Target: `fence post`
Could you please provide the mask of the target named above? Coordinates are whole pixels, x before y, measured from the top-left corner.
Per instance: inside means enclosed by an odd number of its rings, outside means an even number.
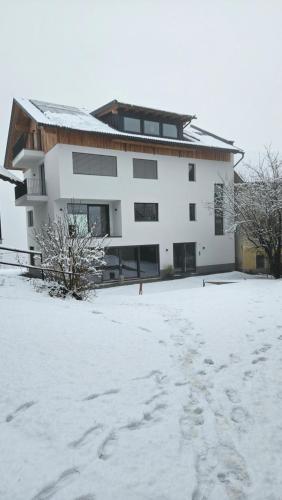
[[[141,280],[139,283],[139,295],[142,295],[143,293],[143,283]]]

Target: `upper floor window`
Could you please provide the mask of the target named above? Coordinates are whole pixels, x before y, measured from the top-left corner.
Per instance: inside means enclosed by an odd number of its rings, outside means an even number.
[[[88,175],[107,176],[117,176],[117,157],[113,156],[94,154],[82,153],[72,152],[73,162],[73,173],[76,174]]]
[[[27,213],[27,219],[28,227],[33,227],[34,223],[33,212],[33,210],[29,210]]]
[[[224,233],[224,226],[223,205],[223,184],[215,184],[214,187],[214,204],[215,226],[215,235],[223,235]]]
[[[144,134],[158,136],[160,135],[160,126],[159,122],[154,121],[144,120]]]
[[[163,134],[161,134],[165,137],[172,138],[177,138],[178,136],[178,132],[177,127],[175,124],[163,123],[162,126]]]
[[[158,175],[157,174],[157,160],[137,159],[133,158],[133,177],[135,178],[152,179],[157,179]]]
[[[188,175],[189,181],[193,181],[197,180],[194,178],[196,177],[195,174],[195,164],[193,163],[189,163],[188,168]]]
[[[189,220],[191,221],[195,221],[196,219],[196,204],[194,203],[190,203],[189,206]]]
[[[140,133],[141,131],[141,123],[140,119],[131,117],[124,117],[124,130],[130,132]]]
[[[158,204],[156,203],[135,203],[134,205],[135,217],[135,221],[158,221]]]
[[[109,234],[109,228],[110,224],[109,217],[109,205],[105,204],[93,204],[89,205],[80,203],[68,203],[67,207],[67,211],[69,215],[69,229],[70,235],[75,235],[75,228],[79,228],[80,235],[88,231],[93,231],[94,235],[99,237]]]

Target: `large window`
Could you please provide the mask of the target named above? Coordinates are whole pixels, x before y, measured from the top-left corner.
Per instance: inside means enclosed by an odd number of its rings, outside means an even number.
[[[224,227],[223,206],[223,184],[215,184],[214,187],[214,204],[215,226],[215,235],[223,235],[224,233]]]
[[[124,117],[124,130],[128,132],[132,132],[139,133],[141,132],[141,123],[140,119],[136,118],[128,117]]]
[[[154,121],[144,120],[144,134],[158,136],[160,135],[160,126],[159,122]]]
[[[193,163],[189,163],[188,168],[188,175],[189,181],[194,181],[196,180],[195,175],[195,169],[196,171],[195,164]]]
[[[158,245],[146,245],[142,246],[109,247],[105,248],[105,265],[103,268],[103,279],[106,281],[119,279],[121,275],[126,279],[135,278],[143,278],[157,276],[159,275],[159,249]]]
[[[114,156],[102,155],[83,153],[78,153],[74,152],[72,155],[73,159],[73,173],[76,174],[88,175],[105,176],[110,176],[117,177],[117,158]]]
[[[133,177],[135,178],[152,179],[157,179],[157,161],[155,160],[139,159],[133,159]]]
[[[196,219],[196,204],[194,203],[190,203],[189,206],[189,220],[191,221],[195,221]]]
[[[110,230],[109,219],[109,205],[103,204],[95,204],[91,205],[75,203],[69,203],[67,207],[68,213],[70,216],[70,234],[73,234],[74,226],[79,226],[80,230],[84,231],[92,231],[97,236],[102,236],[109,235]]]
[[[135,203],[134,205],[135,217],[135,221],[158,221],[158,204],[156,203]]]
[[[172,138],[177,138],[178,136],[177,126],[175,124],[163,123],[162,126],[162,130],[163,134],[161,134],[165,137]]]

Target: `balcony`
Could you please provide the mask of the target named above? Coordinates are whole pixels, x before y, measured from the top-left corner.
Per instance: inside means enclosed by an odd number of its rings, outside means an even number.
[[[15,187],[15,202],[16,206],[31,206],[38,203],[43,203],[47,202],[48,198],[46,194],[45,183],[41,179],[37,178],[33,179],[33,178],[26,179],[20,184]]]
[[[39,166],[44,160],[44,152],[42,151],[41,138],[41,134],[37,131],[30,133],[24,133],[19,137],[17,141],[13,147],[13,159],[12,164],[14,169],[25,170],[30,168]]]

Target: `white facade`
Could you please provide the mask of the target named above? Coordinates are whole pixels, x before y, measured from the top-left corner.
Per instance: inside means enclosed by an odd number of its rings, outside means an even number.
[[[0,243],[2,246],[21,249],[27,249],[26,217],[24,208],[19,207],[15,207],[14,185],[0,180],[0,207],[1,229],[1,234]],[[17,262],[17,255],[18,254],[0,250],[0,260],[11,262]]]
[[[214,184],[233,180],[233,154],[230,162],[205,160],[198,160],[162,155],[156,155],[58,144],[46,154],[44,159],[47,196],[39,197],[28,202],[28,210],[33,210],[35,227],[47,221],[49,216],[53,218],[60,215],[61,211],[67,209],[67,203],[108,204],[110,217],[110,236],[107,240],[108,245],[114,247],[153,245],[159,245],[159,265],[161,270],[174,265],[173,243],[196,243],[196,271],[231,270],[235,260],[233,234],[215,235],[214,215],[207,205],[214,202]],[[72,152],[117,156],[117,177],[73,174]],[[157,160],[158,179],[133,178],[133,158]],[[135,202],[144,203],[158,203],[158,222],[136,222],[134,216],[134,206]],[[25,177],[35,180],[40,176],[39,165],[25,171]],[[194,163],[196,170],[196,181],[188,181],[188,163]],[[196,203],[196,221],[189,221],[189,203]],[[34,226],[28,229],[28,244],[35,247],[32,236]]]

